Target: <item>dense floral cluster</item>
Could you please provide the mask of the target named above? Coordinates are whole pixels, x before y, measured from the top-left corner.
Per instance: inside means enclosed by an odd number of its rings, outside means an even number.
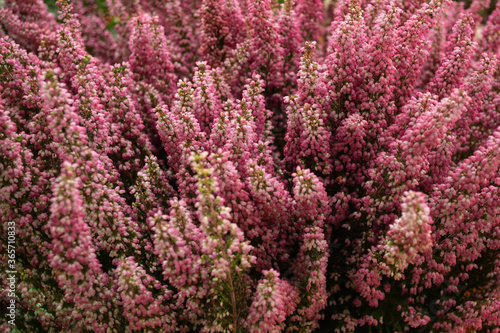
[[[1,332],[318,332],[500,332],[500,69],[497,57],[500,45],[500,10],[486,0],[475,0],[469,5],[448,0],[149,0],[57,0],[57,13],[41,0],[6,0],[0,11],[0,265],[1,277],[0,306],[7,308],[7,224],[16,223],[16,299],[18,310],[14,326],[1,313]]]

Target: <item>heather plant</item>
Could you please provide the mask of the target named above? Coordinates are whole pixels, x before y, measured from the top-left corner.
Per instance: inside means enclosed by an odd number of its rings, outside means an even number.
[[[4,0],[0,9],[0,299],[2,332],[227,332],[239,333],[298,332],[500,332],[500,22],[500,10],[495,1],[405,0],[143,0]],[[15,256],[12,260],[8,239],[11,224],[15,224]],[[16,303],[15,320],[8,318],[7,305]],[[15,275],[14,291],[7,276]]]

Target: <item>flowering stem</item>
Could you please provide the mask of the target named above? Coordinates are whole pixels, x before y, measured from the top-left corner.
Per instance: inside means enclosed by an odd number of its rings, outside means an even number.
[[[236,302],[236,296],[231,271],[231,267],[228,271],[228,280],[230,288],[230,294],[232,311],[233,327],[233,332],[237,332],[238,312]],[[217,221],[217,215],[214,208],[212,199],[209,204],[212,221]],[[225,244],[222,234],[222,230],[220,228],[217,233],[219,240],[220,244]],[[204,174],[204,180],[203,178],[204,184],[207,188],[210,188],[210,183],[207,174]],[[227,252],[223,250],[221,254],[224,260],[229,263],[229,259],[227,256]]]

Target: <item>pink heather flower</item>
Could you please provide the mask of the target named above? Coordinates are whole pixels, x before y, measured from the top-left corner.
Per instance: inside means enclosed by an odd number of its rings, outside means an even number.
[[[457,21],[457,19],[462,13],[471,14],[470,11],[465,11],[465,3],[455,2],[448,2],[446,7],[445,5],[442,18],[445,26],[445,31],[448,36],[452,33],[453,28]]]
[[[260,140],[256,132],[257,125],[255,116],[259,117],[261,121],[261,136],[265,138],[266,130],[270,126],[266,118],[267,110],[264,109],[264,104],[259,94],[250,89],[244,93],[247,98],[237,101],[236,106],[231,100],[225,103],[223,112],[219,116],[215,123],[213,130],[210,137],[209,144],[214,152],[222,149],[230,153],[230,159],[242,175],[246,175],[246,163],[250,158],[254,158],[258,164],[264,166],[267,172],[274,173],[274,163],[268,142]]]
[[[430,28],[438,19],[441,15],[444,7],[448,3],[447,0],[432,0],[429,4],[425,3],[401,26],[397,29],[395,42],[396,48],[395,53],[394,64],[397,70],[395,76],[395,86],[396,106],[400,107],[406,103],[413,93],[414,87],[420,73],[420,68],[423,64],[428,54],[427,47],[427,41],[424,37],[428,32]]]
[[[415,189],[429,171],[437,170],[436,166],[431,164],[438,162],[431,157],[437,158],[441,156],[430,154],[441,146],[449,131],[454,128],[456,122],[464,112],[469,99],[465,92],[456,90],[450,98],[443,99],[440,103],[432,105],[429,101],[432,95],[428,94],[421,96],[416,107],[431,107],[426,110],[421,109],[412,115],[413,120],[399,138],[389,144],[389,151],[380,153],[377,159],[377,168],[370,171],[373,175],[372,177],[375,183],[385,185],[376,185],[378,189],[385,188],[386,195],[392,193],[394,200],[398,201],[401,194],[406,190]],[[389,198],[384,196],[382,205],[390,204]],[[408,107],[405,112],[416,112],[412,107]],[[377,175],[373,172],[382,172]]]
[[[466,211],[472,208],[483,195],[487,195],[481,200],[485,200],[488,205],[492,204],[492,195],[496,195],[497,177],[498,167],[500,162],[497,157],[498,154],[497,149],[499,142],[499,133],[497,129],[494,134],[489,137],[485,145],[480,147],[473,155],[464,160],[449,172],[448,176],[443,183],[434,187],[434,209],[435,219],[439,217],[442,223],[440,232],[446,233],[459,229],[463,227],[462,220],[466,217],[459,214],[453,214],[454,211]],[[475,214],[481,214],[477,208],[470,213]],[[459,191],[466,191],[466,196],[462,195]]]
[[[294,0],[284,0],[283,7],[279,14],[278,21],[280,36],[280,43],[283,48],[283,93],[285,96],[290,95],[292,89],[296,84],[296,74],[299,66],[300,54],[300,49],[302,42],[299,19],[294,8]]]
[[[500,324],[500,303],[497,295],[493,296],[482,297],[480,300],[466,300],[463,304],[459,304],[456,308],[448,312],[433,325],[433,328],[438,329],[453,329],[457,331],[460,331],[454,327],[460,327],[461,331],[470,330],[479,330],[484,329],[493,332],[498,331],[498,327]],[[469,296],[471,292],[466,290],[465,294]]]
[[[266,227],[262,222],[259,211],[256,208],[254,203],[251,199],[245,184],[240,178],[240,176],[235,166],[230,160],[230,153],[225,151],[220,150],[211,154],[207,158],[209,165],[214,171],[213,176],[220,185],[219,194],[224,200],[224,204],[230,209],[230,213],[231,219],[245,234],[254,248],[252,252],[257,261],[257,267],[264,267],[267,265],[261,262],[266,256],[266,252],[263,244],[264,240],[261,240],[262,232]]]
[[[333,32],[338,26],[338,24],[344,20],[349,11],[349,5],[350,5],[354,4],[349,1],[340,1],[335,4],[330,4],[331,9],[333,7],[332,13],[334,17],[329,17],[331,22],[331,26],[329,28],[330,32]],[[358,4],[360,8],[364,4]],[[328,47],[332,44],[328,43]]]
[[[474,261],[484,256],[488,256],[487,251],[500,248],[496,238],[498,233],[498,222],[496,218],[499,209],[495,203],[498,199],[498,179],[491,176],[498,170],[498,160],[493,152],[498,145],[498,132],[488,139],[486,146],[478,150],[474,155],[463,161],[452,171],[444,183],[435,187],[430,206],[434,220],[439,223],[433,232],[433,241],[436,245],[434,251],[441,251],[443,259],[435,258],[427,258],[426,265],[439,273],[442,279],[432,281],[430,277],[426,277],[421,283],[428,288],[433,284],[441,283],[444,275],[449,276],[450,283],[449,287],[457,291],[458,285],[467,283],[477,266]],[[451,270],[456,267],[462,267],[457,273]]]
[[[293,187],[294,198],[297,205],[297,217],[305,220],[305,225],[310,226],[315,226],[319,228],[323,228],[325,219],[330,213],[330,208],[328,205],[328,197],[323,184],[317,176],[308,169],[303,170],[297,167],[296,173],[293,174],[293,179],[294,189]]]
[[[15,14],[19,16],[23,21],[30,22],[36,22],[39,24],[55,24],[55,19],[54,14],[48,12],[46,4],[41,0],[6,0],[5,3],[5,7],[11,10]]]
[[[219,194],[224,200],[226,206],[230,209],[231,219],[245,234],[248,239],[255,245],[257,243],[252,239],[260,237],[261,231],[261,222],[259,213],[256,208],[254,203],[250,198],[248,191],[235,166],[230,160],[230,154],[226,151],[220,150],[211,154],[207,158],[210,165],[214,170],[214,176],[220,185]],[[257,252],[260,250],[254,249],[253,253],[258,257]]]
[[[453,133],[442,132],[437,136],[432,136],[428,139],[437,140],[437,145],[428,153],[429,171],[424,177],[422,181],[422,186],[425,188],[429,186],[429,183],[439,183],[441,178],[445,176],[452,164],[452,156],[456,150],[456,135]],[[454,128],[459,118],[465,114],[466,110],[466,106],[470,104],[470,98],[465,91],[455,89],[451,94],[449,98],[444,99],[436,106],[436,110],[445,117],[449,117],[450,124],[449,122],[446,127],[450,129]]]
[[[277,28],[277,23],[272,15],[271,0],[256,0],[247,3],[247,12],[249,29],[247,45],[249,54],[249,67],[250,71],[260,74],[264,81],[266,87],[281,87],[283,79],[281,75],[283,66],[283,49],[280,43],[280,38]]]
[[[475,120],[478,113],[482,107],[484,99],[489,91],[490,91],[495,80],[495,72],[498,67],[498,57],[484,53],[482,57],[474,70],[465,78],[465,88],[472,99],[472,103],[468,109],[468,118]]]
[[[306,46],[303,50],[304,55],[301,60],[300,70],[298,73],[298,94],[290,96],[286,100],[289,105],[287,108],[287,133],[285,137],[286,144],[284,150],[285,158],[283,162],[288,169],[292,170],[298,166],[309,168],[326,176],[331,171],[330,142],[330,133],[327,126],[327,114],[323,109],[323,104],[326,96],[326,88],[320,77],[320,72],[322,68],[317,63],[312,61],[314,56],[315,46],[315,42],[310,43],[306,41]]]
[[[40,104],[41,109],[39,113],[33,116],[28,126],[33,137],[33,143],[41,146],[45,143],[49,151],[56,155],[59,159],[73,162],[75,158],[81,157],[85,151],[88,140],[85,130],[80,124],[80,122],[85,123],[76,113],[75,107],[68,101],[71,101],[70,93],[66,90],[64,85],[57,82],[56,73],[51,71],[47,71],[39,75],[39,91],[42,101]],[[45,124],[51,129],[50,132],[42,131],[40,124]]]
[[[448,39],[448,43],[445,47],[445,53],[440,65],[437,70],[433,80],[429,83],[428,88],[429,92],[437,95],[441,98],[448,96],[454,88],[459,88],[468,69],[470,60],[475,52],[476,44],[472,42],[473,34],[472,36],[473,18],[469,15],[463,13],[453,28],[453,32]]]
[[[179,291],[174,295],[179,305],[183,304],[189,311],[185,316],[186,319],[197,321],[202,314],[203,307],[200,303],[207,295],[209,291],[209,267],[201,258],[203,254],[201,244],[206,237],[197,225],[195,225],[191,217],[191,213],[187,210],[185,202],[174,199],[170,202],[171,209],[169,216],[162,216],[159,211],[150,222],[155,230],[154,243],[155,254],[158,255],[163,271],[164,279]]]
[[[355,88],[361,79],[361,74],[358,70],[361,66],[362,52],[362,47],[366,42],[366,27],[362,15],[362,10],[354,2],[347,7],[347,12],[343,20],[339,22],[329,40],[328,55],[325,61],[327,69],[326,68],[325,84],[327,88],[329,99],[329,104],[327,109],[329,116],[336,125],[351,113],[355,111],[355,100],[356,102]]]
[[[198,10],[202,2],[194,0],[190,1],[172,0],[164,1],[150,0],[139,2],[131,2],[133,7],[137,6],[147,12],[157,14],[159,26],[164,27],[165,33],[168,37],[169,48],[171,52],[172,60],[176,74],[183,76],[189,75],[194,67],[199,54],[201,34],[199,22]]]
[[[237,284],[245,282],[244,272],[250,268],[251,264],[255,264],[255,257],[251,255],[252,247],[245,239],[243,233],[239,227],[231,222],[229,209],[224,204],[224,199],[219,196],[219,184],[213,176],[213,168],[204,168],[204,161],[208,153],[204,153],[200,155],[194,155],[190,158],[198,181],[198,200],[196,204],[197,216],[200,222],[200,229],[205,238],[201,241],[202,262],[208,263],[207,272],[211,281],[212,288],[225,290],[229,297],[226,301],[214,303],[215,311],[220,313],[215,321],[205,322],[205,327],[218,326],[221,320],[229,320],[231,327],[237,327],[239,323],[238,313],[241,311],[240,298],[245,296],[246,290]]]
[[[423,91],[427,91],[427,86],[434,77],[438,68],[441,63],[441,59],[443,55],[446,42],[446,26],[445,28],[446,20],[439,20],[431,29],[428,34],[429,42],[430,42],[429,49],[429,54],[426,61],[421,69],[421,73],[418,79],[416,84],[419,89]]]
[[[412,0],[408,1],[397,1],[398,6],[402,9],[401,14],[401,23],[403,24],[415,14],[422,6],[425,2],[426,1],[418,0]]]
[[[241,118],[241,111],[237,106],[236,101],[230,99],[223,103],[222,111],[215,120],[210,135],[209,142],[209,146],[214,148],[211,150],[218,150],[226,145],[227,135],[231,129],[233,125],[232,121],[235,119]],[[252,120],[251,125],[252,134],[254,130],[253,127],[255,126]],[[252,135],[252,142],[254,139],[254,135]],[[245,120],[244,124],[248,124]]]
[[[293,240],[297,238],[296,227],[292,222],[293,201],[290,195],[285,189],[285,185],[275,177],[269,174],[263,167],[258,165],[254,160],[249,160],[246,166],[248,175],[246,182],[250,196],[253,200],[261,220],[258,234],[262,241],[263,247],[267,254],[268,265],[276,261],[274,260],[288,261],[288,248]]]
[[[399,8],[387,5],[379,15],[374,19],[373,26],[371,30],[372,35],[365,44],[362,45],[363,49],[362,76],[363,81],[358,88],[355,94],[358,101],[358,109],[363,117],[369,122],[370,133],[370,137],[379,137],[382,130],[387,127],[387,119],[394,114],[395,109],[393,100],[394,92],[392,88],[394,83],[394,78],[396,74],[396,68],[392,60],[395,54],[395,39],[401,11]]]
[[[2,67],[9,69],[1,72],[3,104],[11,109],[11,117],[24,126],[26,119],[29,114],[36,113],[40,103],[41,98],[36,94],[31,93],[38,90],[38,78],[46,64],[42,62],[39,58],[23,49],[13,41],[0,38],[1,61]]]
[[[104,0],[107,7],[109,17],[113,20],[107,24],[111,24],[115,23],[113,27],[117,34],[112,36],[115,38],[118,50],[116,51],[120,61],[128,59],[130,55],[130,50],[128,46],[129,40],[132,32],[127,25],[127,23],[133,15],[137,14],[139,8],[137,8],[138,2],[134,1],[108,0]],[[125,8],[130,5],[134,8]]]
[[[43,0],[6,0],[0,11],[0,193],[1,269],[16,271],[16,324],[19,331],[76,332],[308,332],[330,330],[337,332],[389,331],[500,332],[500,78],[497,56],[500,37],[499,10],[487,0],[474,0],[470,6],[447,0],[347,0],[331,1],[307,0],[112,0],[58,1],[57,21]],[[11,222],[15,222],[16,253],[14,269],[7,236],[12,237]],[[4,278],[0,298],[9,302],[10,283]],[[1,322],[0,331],[15,331],[7,321]]]
[[[329,255],[328,250],[328,245],[322,228],[314,225],[311,227],[306,227],[303,231],[303,236],[300,249],[296,259],[294,269],[300,286],[299,291],[299,296],[300,300],[294,313],[298,317],[292,316],[292,327],[296,326],[298,330],[313,331],[319,327],[318,321],[323,317],[321,313],[327,304],[328,294],[326,290],[326,273]],[[294,318],[301,318],[298,320]],[[298,323],[293,322],[298,321]]]
[[[226,76],[226,75],[222,69],[223,68],[217,67],[219,68],[212,68],[212,69],[211,73],[213,82],[217,95],[217,96],[221,102],[225,102],[231,97],[231,89],[227,81]]]
[[[354,289],[370,307],[378,307],[379,303],[385,299],[386,293],[380,289],[382,278],[382,274],[371,256],[368,255],[361,258],[359,266],[355,269],[348,271],[350,284],[352,284]],[[359,307],[362,303],[359,297],[355,304]]]
[[[386,141],[389,144],[404,134],[417,120],[424,113],[429,110],[435,109],[438,102],[437,97],[427,92],[426,94],[418,93],[403,107],[401,111],[396,117],[392,125],[386,130],[385,135],[387,136]]]
[[[468,10],[471,14],[475,24],[474,23],[475,28],[476,28],[481,25],[483,19],[481,15],[483,11],[487,10],[490,6],[491,0],[476,0],[478,1],[473,1],[468,9]]]
[[[496,79],[499,77],[498,66],[497,66],[493,75],[493,80],[491,89],[487,93],[482,106],[477,115],[477,117],[472,125],[470,133],[472,137],[469,143],[471,146],[466,156],[470,156],[476,149],[482,145],[484,145],[489,136],[494,133],[494,132],[500,124],[500,119],[496,111],[498,107],[499,93],[499,87]]]
[[[239,1],[235,0],[203,0],[200,10],[201,23],[202,27],[201,32],[201,38],[202,42],[200,51],[208,58],[210,65],[216,67],[223,63],[225,59],[229,54],[244,37],[241,28],[244,22],[240,7]]]
[[[74,329],[85,329],[100,332],[105,332],[104,323],[109,327],[113,327],[114,309],[105,304],[113,301],[114,294],[107,286],[109,277],[101,271],[101,265],[97,259],[96,253],[89,230],[89,226],[84,222],[84,212],[83,199],[80,193],[82,185],[80,179],[75,176],[75,166],[65,162],[61,169],[61,174],[53,189],[55,195],[52,200],[51,213],[49,224],[52,241],[51,251],[48,256],[48,260],[60,287],[64,294],[64,302],[73,305],[72,316],[73,320],[71,324]]]
[[[82,26],[78,20],[78,16],[74,12],[73,5],[65,0],[61,0],[57,2],[58,8],[59,19],[63,21],[63,25],[58,28],[58,43],[62,56],[59,60],[62,66],[71,66],[72,59],[64,59],[63,57],[72,53],[75,58],[75,62],[80,61],[85,55],[85,50],[81,32],[79,29]]]
[[[273,333],[282,332],[285,326],[284,320],[293,312],[298,301],[298,297],[296,289],[286,282],[279,278],[279,273],[272,269],[261,272],[264,277],[259,281],[249,310],[249,313],[245,321],[245,325],[250,332],[268,332]]]
[[[128,328],[132,331],[141,331],[147,329],[160,329],[166,332],[172,332],[176,329],[175,313],[168,303],[172,296],[172,292],[150,275],[135,262],[134,257],[128,257],[118,261],[117,265],[118,285],[117,291],[120,296],[120,302],[123,307],[124,311],[123,315],[128,323]]]
[[[111,32],[105,27],[107,26],[106,17],[100,8],[97,1],[89,1],[82,2],[78,1],[73,3],[74,10],[80,20],[82,36],[84,42],[87,49],[91,50],[92,54],[104,61],[114,63],[118,61],[118,49],[117,44]]]
[[[228,261],[241,256],[241,268],[249,267],[251,258],[248,254],[251,248],[244,240],[242,231],[235,224],[230,222],[230,218],[229,209],[224,206],[224,199],[217,195],[220,190],[216,179],[211,177],[213,173],[213,169],[203,167],[202,161],[206,158],[207,153],[200,155],[196,155],[190,159],[194,165],[198,181],[198,201],[196,205],[198,217],[200,221],[200,228],[206,237],[205,241],[201,244],[202,251],[211,257],[215,254],[222,252],[222,258],[217,258],[214,264],[212,275],[224,278],[229,277],[231,268]],[[219,252],[216,247],[223,246]],[[225,241],[220,243],[221,238]]]
[[[168,207],[168,203],[171,197],[174,196],[175,191],[168,182],[165,172],[161,169],[155,156],[151,155],[146,158],[144,167],[137,173],[137,181],[132,187],[130,192],[135,196],[135,202],[133,205],[143,217],[150,217],[156,214],[157,211],[164,207]]]
[[[129,60],[131,70],[134,74],[134,79],[139,80],[143,80],[157,89],[164,99],[169,99],[174,95],[176,78],[173,72],[174,68],[172,63],[167,41],[164,34],[163,26],[159,25],[157,17],[152,17],[146,14],[143,14],[136,17],[131,18],[129,28],[132,32],[129,43],[131,54]]]
[[[157,127],[161,138],[168,156],[170,166],[176,171],[180,170],[182,164],[181,163],[193,151],[204,146],[205,142],[205,137],[194,114],[194,91],[191,84],[186,81],[179,81],[179,87],[176,96],[176,101],[170,111],[165,105],[161,107],[157,107],[158,117]]]
[[[8,8],[0,8],[0,22],[11,38],[12,38],[22,46],[27,49],[33,52],[36,52],[42,42],[42,37],[48,25],[42,26],[32,21],[23,21],[18,15],[14,13]],[[54,28],[55,24],[51,27]]]
[[[80,25],[75,15],[72,10],[72,5],[63,1],[61,4],[61,13],[64,23],[57,33],[58,36],[56,53],[52,56],[56,57],[64,74],[63,78],[68,82],[72,93],[75,94],[75,107],[82,120],[82,125],[86,129],[90,145],[96,152],[107,154],[117,150],[114,142],[117,137],[116,129],[111,125],[112,121],[108,112],[105,108],[104,104],[101,98],[100,89],[106,85],[102,73],[98,67],[98,63],[95,58],[86,53],[80,31],[77,29]]]
[[[465,80],[464,87],[471,98],[471,102],[467,107],[467,113],[460,119],[455,127],[457,133],[458,145],[457,149],[459,153],[468,153],[471,149],[475,148],[475,144],[480,140],[482,133],[479,123],[486,124],[486,113],[480,112],[487,103],[485,100],[494,83],[494,75],[498,65],[498,59],[493,55],[489,55],[485,53],[476,67]]]
[[[323,11],[323,2],[320,0],[298,0],[296,6],[295,11],[298,15],[299,24],[298,24],[301,29],[302,38],[306,41],[318,41],[320,35],[322,35]]]
[[[270,122],[270,111],[266,109],[265,100],[264,96],[262,94],[264,91],[265,85],[260,75],[254,74],[251,79],[247,79],[246,84],[244,88],[241,102],[242,106],[244,104],[248,111],[247,112],[252,116],[255,123],[255,132],[258,140],[265,142],[266,140],[270,145],[274,141],[271,133],[272,125]]]
[[[5,8],[0,9],[0,21],[10,37],[14,39],[19,44],[36,54],[46,35],[53,35],[53,31],[57,30],[57,25],[54,14],[48,12],[47,7],[41,0],[23,0],[17,1],[7,0],[5,3]]]
[[[195,70],[194,79],[194,102],[193,111],[200,125],[202,131],[209,135],[214,122],[219,116],[222,111],[222,103],[220,94],[217,90],[213,72],[216,71],[212,69],[204,62],[198,62]],[[224,84],[222,81],[218,84]]]
[[[79,118],[71,104],[64,104],[70,99],[67,91],[55,81],[54,72],[45,72],[47,82],[40,78],[41,93],[44,99],[43,110],[33,119],[39,122],[46,123],[51,132],[36,131],[33,142],[40,144],[45,143],[48,148],[48,153],[62,161],[67,161],[78,165],[77,171],[83,182],[82,194],[85,198],[86,220],[91,228],[93,238],[98,249],[104,249],[109,251],[112,258],[125,247],[125,243],[133,242],[131,238],[126,240],[121,238],[135,233],[133,226],[129,225],[131,211],[117,188],[113,186],[117,179],[117,174],[108,158],[90,149],[87,145],[87,139],[83,128],[79,124]],[[35,129],[41,127],[34,122]]]
[[[203,234],[196,225],[194,225],[183,201],[178,201],[175,199],[169,203],[171,207],[170,216],[164,216],[157,214],[153,217],[155,232],[155,250],[159,256],[163,266],[163,273],[165,277],[173,286],[177,288],[197,282],[200,277],[201,272],[199,263],[196,262],[196,257],[201,255],[200,243],[204,238]]]
[[[431,320],[432,319],[428,316],[423,314],[419,311],[418,311],[412,306],[408,306],[408,309],[406,311],[402,311],[401,314],[405,321],[410,327],[415,328],[421,327],[427,325]]]
[[[500,7],[496,7],[494,11],[489,15],[487,23],[481,31],[481,37],[479,43],[478,51],[477,55],[481,55],[482,53],[487,52],[491,54],[496,54],[500,45],[500,37],[499,33],[500,27]]]
[[[2,222],[7,222],[19,217],[20,212],[16,208],[16,202],[29,202],[31,195],[41,195],[42,188],[38,187],[38,183],[33,177],[41,172],[36,167],[35,158],[30,150],[25,147],[27,142],[25,133],[17,133],[16,124],[12,121],[10,112],[6,111],[0,98],[0,140],[1,154],[5,160],[2,164],[1,169],[1,175],[2,187],[0,191],[0,199],[5,205],[0,206],[0,210],[2,214]],[[19,222],[19,228],[26,228],[26,232],[35,227],[37,223],[32,225],[28,223],[34,221],[24,220]],[[24,206],[23,213],[31,211],[34,207],[27,209],[30,206]],[[43,182],[46,181],[46,176],[40,175],[39,181]]]
[[[135,108],[133,101],[132,92],[128,89],[133,83],[128,63],[121,65],[116,65],[111,68],[111,71],[107,72],[105,78],[108,83],[107,90],[106,88],[102,100],[109,112],[110,120],[118,127],[114,130],[118,132],[119,142],[116,143],[121,149],[111,156],[113,160],[122,162],[117,167],[120,172],[124,175],[129,172],[136,173],[142,164],[142,160],[153,148],[149,139],[144,131],[145,127],[140,114]]]
[[[432,248],[431,230],[432,219],[430,217],[430,210],[426,202],[425,195],[418,192],[408,191],[403,194],[401,206],[402,214],[400,218],[390,225],[385,239],[379,247],[379,251],[383,252],[383,262],[390,267],[392,276],[397,280],[401,278],[401,273],[411,264],[416,262],[418,256],[428,251]]]
[[[350,116],[355,113],[360,113],[366,123],[364,130],[366,136],[364,140],[369,144],[359,152],[368,160],[372,160],[379,145],[383,140],[383,132],[388,125],[387,120],[395,113],[395,107],[393,99],[393,82],[396,69],[393,63],[396,28],[399,24],[400,9],[387,5],[379,9],[381,13],[374,18],[373,23],[372,36],[360,45],[361,50],[358,51],[362,60],[358,69],[359,81],[354,87],[354,93],[357,112],[352,112]],[[357,171],[364,172],[363,167]]]
[[[195,117],[194,91],[191,84],[186,79],[179,82],[179,89],[172,110],[168,110],[165,105],[157,107],[158,117],[157,128],[168,156],[169,165],[173,168],[178,185],[179,191],[188,202],[194,205],[196,198],[197,181],[194,176],[192,165],[189,161],[191,155],[203,153],[208,145],[205,132],[201,131],[200,125]]]
[[[332,141],[332,156],[336,157],[333,164],[335,171],[345,175],[349,175],[349,178],[342,176],[337,177],[336,181],[339,185],[343,185],[354,182],[355,183],[361,183],[364,176],[362,172],[361,163],[363,157],[363,153],[362,149],[365,145],[366,129],[368,122],[360,115],[356,113],[350,115],[341,122],[335,137]]]
[[[296,173],[293,174],[293,189],[294,197],[297,207],[296,217],[298,219],[295,224],[298,234],[302,234],[302,228],[313,226],[327,230],[325,239],[330,239],[331,231],[331,226],[326,224],[326,219],[330,216],[331,212],[330,202],[325,189],[323,182],[308,169],[303,170],[297,167]]]
[[[326,89],[325,84],[322,80],[323,78],[324,67],[313,60],[316,54],[316,42],[306,42],[305,47],[301,49],[302,55],[300,62],[300,67],[297,76],[297,94],[298,102],[303,104],[308,103],[312,105],[317,104],[320,108],[323,104],[326,97]]]

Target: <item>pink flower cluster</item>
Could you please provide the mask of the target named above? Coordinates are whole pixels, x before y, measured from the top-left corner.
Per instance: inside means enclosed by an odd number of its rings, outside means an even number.
[[[1,332],[376,332],[500,332],[500,8],[486,0],[474,0],[469,4],[447,0],[164,0],[4,0],[0,12],[0,306],[11,304],[5,272],[13,270],[7,255],[7,225],[16,223],[16,324],[0,319]]]

